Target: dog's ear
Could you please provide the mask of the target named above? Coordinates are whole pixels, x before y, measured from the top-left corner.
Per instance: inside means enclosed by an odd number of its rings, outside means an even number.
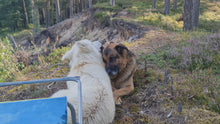
[[[100,47],[100,52],[102,53],[104,48],[103,45]]]
[[[100,51],[98,52],[102,52],[103,48],[103,46],[101,42],[97,41],[94,41],[92,42],[95,47]]]
[[[125,46],[121,44],[120,44],[116,46],[115,47],[116,51],[121,55],[123,55],[123,51],[125,50],[128,51],[128,48]]]

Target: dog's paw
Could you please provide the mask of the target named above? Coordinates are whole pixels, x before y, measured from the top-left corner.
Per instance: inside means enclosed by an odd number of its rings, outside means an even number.
[[[116,105],[121,105],[122,101],[120,97],[118,95],[117,90],[113,89],[114,92],[113,93],[114,100]]]
[[[117,105],[121,105],[122,103],[122,101],[120,97],[118,97],[115,101],[116,106]]]

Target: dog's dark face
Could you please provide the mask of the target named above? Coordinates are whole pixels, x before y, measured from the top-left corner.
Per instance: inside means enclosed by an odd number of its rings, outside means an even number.
[[[105,67],[106,70],[110,77],[115,77],[118,73],[119,72],[124,69],[127,63],[127,54],[128,50],[125,46],[121,44],[116,44],[112,43],[108,45],[103,48],[102,49],[102,54],[103,60]]]

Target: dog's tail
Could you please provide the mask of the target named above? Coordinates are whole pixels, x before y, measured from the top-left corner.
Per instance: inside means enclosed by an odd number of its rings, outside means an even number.
[[[71,52],[72,54],[71,50],[69,51],[67,51],[63,56],[61,60],[64,61],[66,59],[70,60],[72,56],[70,55],[72,55]]]

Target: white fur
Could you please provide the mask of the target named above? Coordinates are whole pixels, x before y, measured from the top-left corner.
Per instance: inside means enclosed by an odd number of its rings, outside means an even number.
[[[115,104],[113,99],[113,95],[111,87],[110,80],[105,70],[102,60],[101,54],[98,47],[97,42],[94,43],[88,40],[82,40],[75,43],[70,51],[67,51],[61,60],[68,59],[70,60],[70,66],[71,68],[68,76],[79,76],[82,84],[82,108],[83,120],[83,124],[108,124],[112,122],[114,118],[115,110]],[[52,97],[56,97],[67,96],[67,101],[73,105],[76,110],[77,120],[78,118],[78,98],[77,94],[78,88],[75,82],[68,81],[67,84],[68,89],[61,90],[53,94]],[[71,117],[68,109],[68,123],[71,123]]]

